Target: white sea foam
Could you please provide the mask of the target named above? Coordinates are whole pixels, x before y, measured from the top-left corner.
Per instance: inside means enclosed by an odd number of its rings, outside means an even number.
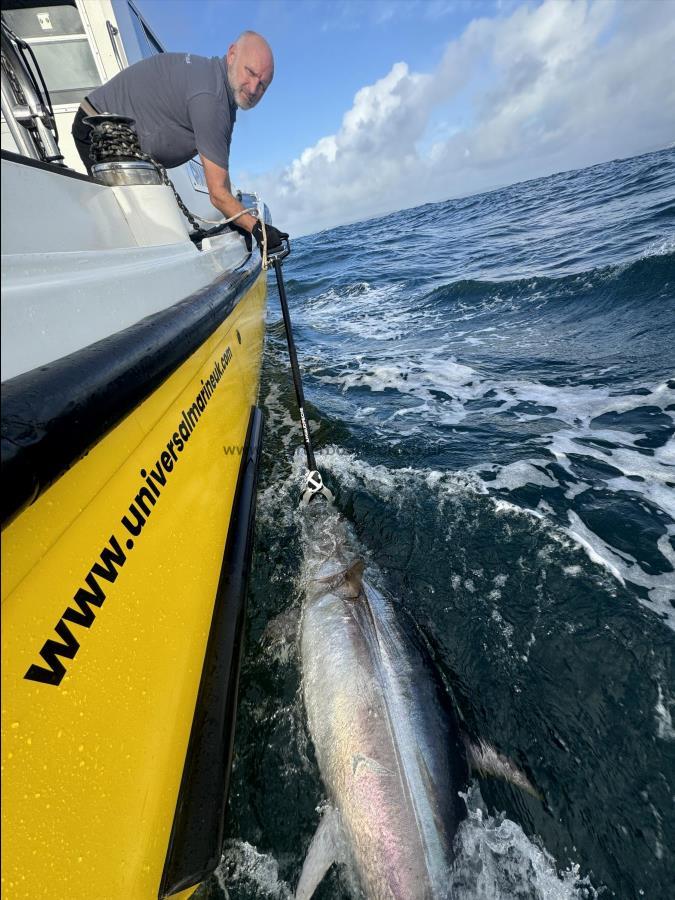
[[[578,865],[573,865],[561,873],[557,872],[554,858],[526,836],[521,827],[501,814],[494,816],[489,815],[476,783],[472,783],[463,797],[467,806],[468,818],[460,825],[455,841],[456,857],[451,874],[449,887],[453,896],[468,896],[490,900],[511,896],[540,896],[552,900],[574,900],[598,896],[587,877],[581,877]],[[262,853],[246,841],[231,840],[226,842],[222,859],[214,874],[219,887],[227,900],[230,889],[248,887],[265,900],[293,900],[293,890],[279,875],[279,861],[273,855]],[[351,887],[350,894],[359,894],[354,878],[346,877]],[[350,875],[343,868],[343,875]]]
[[[264,400],[265,418],[266,418],[265,427],[268,433],[274,433],[286,450],[297,442],[296,430],[297,426],[293,419],[289,410],[280,401],[281,391],[278,384],[272,383]]]
[[[665,690],[659,682],[657,686],[658,692],[658,698],[655,707],[655,714],[657,722],[657,734],[662,740],[675,741],[675,729],[673,725],[673,719],[671,710],[675,708],[675,698],[671,697],[666,688]]]
[[[374,286],[365,281],[338,288],[331,288],[308,300],[302,312],[302,321],[319,331],[355,335],[372,340],[385,342],[398,340],[409,335],[414,330],[418,332],[425,318],[436,320],[438,316],[430,316],[428,310],[411,311],[405,284],[393,284]],[[349,315],[343,315],[342,311],[348,303]]]
[[[675,441],[647,451],[639,443],[646,435],[626,430],[620,418],[612,421],[607,414],[619,415],[641,407],[655,407],[672,420],[675,391],[665,383],[648,385],[646,390],[619,393],[606,386],[551,386],[523,380],[495,381],[453,358],[447,359],[428,350],[396,361],[389,357],[383,365],[362,358],[337,376],[323,376],[323,380],[339,385],[343,391],[365,387],[376,393],[389,389],[417,399],[419,403],[394,410],[380,427],[403,437],[412,434],[427,421],[445,425],[458,424],[474,413],[468,402],[487,398],[498,407],[499,414],[510,413],[518,422],[527,423],[535,430],[528,443],[539,443],[543,454],[503,466],[475,467],[475,474],[489,472],[494,478],[485,482],[487,491],[514,490],[528,484],[548,488],[563,487],[548,467],[552,457],[567,474],[564,495],[570,501],[595,485],[579,475],[573,460],[580,457],[612,466],[619,474],[602,478],[602,488],[614,493],[643,499],[646,513],[655,507],[675,521]],[[668,540],[672,530],[658,541],[656,550],[665,558],[667,571],[659,575],[647,573],[636,558],[628,557],[592,531],[570,510],[568,534],[585,550],[591,560],[607,569],[621,584],[628,581],[647,590],[649,599],[644,605],[662,615],[675,627],[675,570],[674,554]],[[541,504],[528,512],[539,518],[549,516],[551,509]],[[515,511],[502,496],[497,502],[499,510]],[[606,415],[601,428],[595,420]],[[408,423],[405,430],[400,427],[403,420]]]
[[[518,461],[502,467],[498,471],[495,480],[490,482],[490,487],[512,489],[527,484],[541,485],[547,487],[556,486],[557,482],[546,470],[542,465],[537,465],[527,461]]]
[[[648,245],[641,254],[639,258],[643,259],[656,256],[669,255],[675,252],[675,236],[668,236],[663,238],[655,240]]]
[[[577,514],[570,510],[568,515],[571,525],[567,533],[585,550],[591,561],[606,568],[621,584],[625,584],[620,568],[611,558],[617,555],[608,550],[606,544],[602,541],[589,529],[583,523]]]
[[[675,399],[675,392],[665,384],[654,385],[647,395],[637,395],[633,393],[617,394],[607,387],[560,385],[553,386],[525,380],[496,380],[482,375],[478,370],[447,355],[446,350],[418,349],[406,349],[405,357],[393,360],[389,354],[379,363],[376,356],[356,357],[350,352],[342,372],[334,376],[318,376],[319,380],[338,385],[344,392],[356,387],[367,387],[377,392],[388,388],[427,399],[432,389],[449,393],[454,399],[464,402],[485,397],[489,392],[491,397],[506,402],[500,409],[507,410],[523,401],[529,401],[541,406],[552,406],[555,410],[555,415],[568,423],[587,422],[603,413],[628,411],[638,405],[651,405],[664,406]],[[524,421],[541,415],[521,413]]]
[[[599,896],[587,877],[581,877],[579,866],[575,864],[561,873],[557,871],[554,858],[545,850],[528,839],[520,826],[503,815],[489,816],[477,785],[473,783],[464,797],[469,815],[460,826],[455,842],[456,859],[451,876],[450,889],[451,896],[479,898],[483,900],[496,900],[507,897],[544,897],[548,900],[573,900]]]
[[[357,388],[366,388],[376,393],[393,390],[401,394],[417,398],[420,402],[414,409],[414,413],[426,419],[432,416],[446,424],[458,423],[468,415],[463,404],[468,400],[481,398],[487,390],[477,370],[449,358],[439,356],[425,360],[423,365],[412,364],[409,360],[394,361],[389,356],[382,364],[361,358],[356,358],[349,367],[337,375],[318,375],[319,380],[339,387],[345,392]],[[394,419],[411,411],[402,408],[393,414]]]
[[[497,380],[437,350],[420,347],[394,358],[388,350],[379,357],[350,356],[338,374],[325,373],[325,361],[316,359],[318,380],[340,387],[344,393],[364,388],[375,394],[391,391],[380,405],[356,404],[355,419],[370,416],[369,426],[393,447],[430,425],[451,426],[498,414],[507,429],[522,423],[526,428],[531,452],[526,458],[503,465],[478,465],[460,478],[456,473],[427,472],[425,477],[436,481],[441,491],[473,481],[470,488],[495,495],[496,510],[509,516],[521,511],[564,530],[595,564],[601,566],[622,585],[628,582],[647,591],[646,607],[661,614],[675,628],[675,554],[670,544],[675,520],[675,440],[648,451],[642,445],[645,434],[627,430],[620,414],[651,406],[674,421],[675,391],[666,383],[641,385],[626,391],[588,384],[550,386],[527,380]],[[631,556],[611,544],[580,518],[577,497],[597,487],[642,506],[645,514],[653,518],[661,510],[663,526],[669,528],[652,549],[664,559],[660,575],[647,570],[636,555]],[[557,515],[545,496],[537,499],[533,509],[509,500],[508,493],[526,485],[537,486],[543,491],[559,488],[571,507],[566,520]],[[394,482],[385,466],[368,475],[369,486],[395,496]],[[359,460],[342,458],[337,477],[353,478],[356,472],[364,473]],[[357,288],[357,302],[367,309],[373,298],[371,286],[364,284]],[[382,311],[382,320],[399,313],[396,291],[393,313],[386,306]],[[315,302],[319,310],[335,300],[327,294]],[[554,460],[565,474],[565,480],[549,466]],[[476,408],[475,400],[489,403],[489,411]],[[585,475],[583,465],[586,459],[590,467]]]
[[[412,467],[390,468],[386,466],[369,464],[352,452],[346,452],[335,445],[319,451],[316,455],[318,465],[338,478],[344,487],[351,489],[365,485],[370,492],[385,499],[409,501],[409,492],[417,489],[421,483],[436,491],[439,495],[466,492],[486,494],[487,490],[479,477],[469,472],[448,472]],[[303,467],[302,457],[298,456],[299,469]]]
[[[671,485],[675,477],[672,442],[654,450],[652,456],[640,453],[635,442],[640,436],[606,429],[581,428],[558,431],[551,435],[547,450],[554,455],[557,462],[575,482],[567,487],[564,495],[569,500],[591,488],[591,484],[579,478],[570,458],[573,454],[611,465],[623,474],[609,478],[603,481],[603,487],[610,492],[640,498],[665,513],[671,520],[675,518],[675,492]],[[670,522],[654,548],[664,559],[665,572],[655,574],[644,571],[636,557],[618,549],[593,532],[573,510],[568,510],[568,534],[582,547],[593,562],[604,567],[622,584],[630,582],[647,590],[649,602],[642,601],[646,607],[661,614],[675,629],[675,610],[671,603],[675,596],[675,555],[669,539],[675,534],[675,522]],[[541,458],[499,467],[491,467],[498,477],[487,483],[488,487],[515,489],[527,484],[555,486],[556,482],[547,466],[548,459]],[[583,443],[579,439],[601,440],[605,445],[595,446]],[[661,390],[656,390],[651,396],[658,396],[665,405]],[[545,478],[551,475],[551,485]],[[543,510],[541,502],[536,509]]]
[[[228,899],[228,888],[236,884],[247,883],[252,884],[263,896],[272,900],[293,900],[295,894],[286,883],[279,879],[279,865],[276,859],[271,855],[261,853],[247,841],[226,841],[222,859],[214,874],[219,885]]]
[[[567,510],[567,522],[555,521],[545,503],[532,508],[522,506],[494,493],[495,489],[502,488],[510,491],[527,484],[555,487],[557,483],[549,470],[544,468],[549,460],[545,459],[514,463],[504,467],[492,467],[498,473],[495,480],[482,479],[480,467],[464,472],[446,472],[408,467],[393,469],[382,465],[372,466],[352,453],[346,453],[338,448],[329,448],[318,455],[319,465],[339,479],[346,488],[366,487],[368,491],[398,505],[404,505],[415,491],[423,484],[438,494],[439,498],[464,492],[489,496],[497,513],[506,516],[527,516],[540,522],[554,540],[560,540],[565,536],[583,550],[592,563],[602,568],[621,585],[629,583],[646,589],[648,599],[640,598],[640,602],[652,612],[657,612],[675,631],[675,609],[670,601],[675,597],[675,554],[668,539],[675,534],[675,523],[658,539],[655,549],[664,557],[666,571],[658,574],[645,571],[635,557],[613,546],[592,531],[573,510]],[[641,472],[646,482],[627,481],[633,491],[656,503],[659,499],[668,509],[666,473],[658,467],[658,457],[629,457],[625,461],[630,474]],[[623,479],[610,479],[606,484],[610,490],[624,490]],[[555,458],[566,470],[570,468],[566,455],[559,451]],[[586,448],[571,442],[570,452],[586,452]],[[570,576],[581,574],[578,565],[565,569]],[[661,485],[648,482],[648,477],[664,480]],[[597,459],[608,460],[603,453],[598,452]],[[596,457],[592,447],[589,456]],[[612,455],[612,465],[618,464]]]

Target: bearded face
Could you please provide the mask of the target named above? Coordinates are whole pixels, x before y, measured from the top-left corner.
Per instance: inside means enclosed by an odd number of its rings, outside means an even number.
[[[243,110],[251,109],[259,102],[272,80],[274,72],[272,55],[266,43],[258,36],[244,36],[229,48],[227,55],[228,80],[236,105]]]

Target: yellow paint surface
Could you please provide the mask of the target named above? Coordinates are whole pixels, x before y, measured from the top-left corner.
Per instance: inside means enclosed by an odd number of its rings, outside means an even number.
[[[149,397],[2,533],[2,685],[3,897],[104,900],[157,898],[192,720],[231,509],[251,405],[256,402],[264,326],[265,276],[260,278],[223,325]],[[89,627],[67,623],[80,645],[74,659],[62,659],[67,672],[58,686],[25,679],[30,665],[46,666],[39,652],[48,639],[60,640],[54,630],[67,607],[80,611],[73,597],[113,536],[125,557],[113,581],[95,578],[106,595]],[[229,346],[232,357],[182,450],[173,461],[167,447],[183,416]],[[153,504],[144,498],[149,513],[140,534],[133,536],[122,521],[142,487],[165,451],[173,465]]]

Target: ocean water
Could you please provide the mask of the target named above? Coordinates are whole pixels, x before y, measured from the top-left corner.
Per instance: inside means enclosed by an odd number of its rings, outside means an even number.
[[[675,886],[675,247],[675,153],[673,149],[401,212],[297,240],[284,270],[318,460],[379,584],[407,610],[435,650],[436,663],[470,729],[525,768],[543,795],[541,803],[500,782],[474,778],[466,795],[467,817],[457,837],[453,898],[670,898]],[[298,496],[303,460],[280,311],[273,281],[261,398],[267,418],[248,624],[225,852],[218,874],[199,891],[202,898],[290,898],[325,798],[302,708],[300,666],[294,638],[275,627],[301,604]],[[334,866],[315,896],[323,900],[350,896],[346,874]]]

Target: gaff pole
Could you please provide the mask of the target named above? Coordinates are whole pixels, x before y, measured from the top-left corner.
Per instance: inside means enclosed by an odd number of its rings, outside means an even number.
[[[290,242],[286,238],[280,247],[267,252],[267,262],[273,266],[275,272],[291,365],[292,374],[301,423],[308,470],[305,476],[305,485],[302,502],[307,505],[317,494],[321,494],[329,500],[333,501],[333,495],[324,484],[322,477],[317,468],[305,408],[305,402],[300,371],[295,344],[282,271],[282,261],[290,252]]]

